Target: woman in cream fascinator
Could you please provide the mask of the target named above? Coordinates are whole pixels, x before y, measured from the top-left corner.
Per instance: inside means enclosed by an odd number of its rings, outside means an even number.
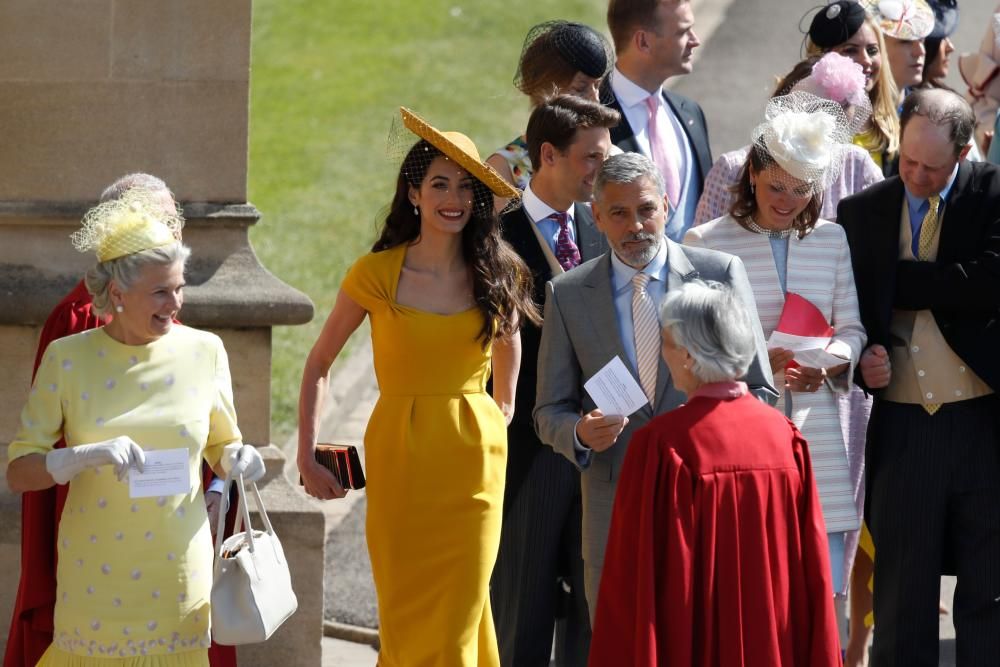
[[[51,342],[44,353],[15,438],[8,448],[8,484],[15,493],[69,485],[57,539],[58,559],[53,641],[37,664],[45,666],[141,665],[156,667],[208,666],[212,544],[199,474],[203,458],[223,474],[230,470],[258,480],[265,470],[255,447],[244,445],[236,421],[227,356],[219,337],[174,322],[183,302],[184,268],[191,251],[177,239],[184,220],[163,202],[162,193],[137,187],[88,211],[72,240],[77,250],[96,253],[97,261],[85,278],[97,314],[112,317],[106,325]],[[173,465],[175,471],[151,493],[143,476],[147,468]],[[62,438],[66,448],[53,447]]]
[[[776,331],[788,298],[814,315],[819,314],[833,330],[812,333],[817,339],[830,338],[821,351],[809,360],[781,347],[769,345],[769,356],[776,386],[783,390],[776,408],[784,411],[806,437],[814,466],[829,543],[833,592],[845,592],[846,536],[860,525],[839,414],[838,396],[850,391],[852,374],[867,338],[859,317],[857,296],[845,232],[839,225],[819,218],[823,193],[838,176],[846,149],[851,143],[851,122],[840,104],[802,91],[770,99],[762,122],[753,131],[750,152],[736,187],[736,200],[727,216],[689,230],[684,244],[706,247],[734,254],[743,260],[752,286],[765,339]]]

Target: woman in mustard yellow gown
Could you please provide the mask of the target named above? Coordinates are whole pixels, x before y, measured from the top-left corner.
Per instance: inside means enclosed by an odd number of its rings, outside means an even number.
[[[380,626],[379,666],[499,666],[488,588],[499,542],[506,459],[506,424],[512,414],[519,356],[519,318],[539,319],[530,297],[528,269],[501,239],[491,196],[515,197],[518,193],[480,160],[474,144],[464,134],[439,132],[404,108],[404,125],[420,139],[410,148],[399,172],[396,194],[379,240],[347,273],[332,312],[307,361],[301,391],[298,463],[307,493],[324,500],[345,495],[333,476],[313,460],[318,420],[328,369],[351,333],[369,316],[380,397],[366,431],[368,520],[367,537],[377,594]],[[492,399],[485,391],[492,369],[494,382]]]

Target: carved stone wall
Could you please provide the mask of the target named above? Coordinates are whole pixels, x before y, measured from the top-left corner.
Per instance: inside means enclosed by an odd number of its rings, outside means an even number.
[[[173,0],[164,3],[129,0],[4,0],[0,5],[0,209],[0,364],[6,381],[0,385],[0,457],[6,462],[6,444],[12,439],[29,387],[31,365],[41,324],[53,306],[80,279],[91,259],[73,251],[67,238],[107,184],[127,172],[144,171],[164,178],[186,210],[185,242],[193,248],[181,318],[188,325],[211,330],[222,336],[229,354],[240,426],[247,442],[266,446],[270,441],[271,327],[309,322],[314,310],[307,297],[278,280],[260,264],[250,244],[248,230],[261,216],[247,200],[248,120],[251,24],[251,0]],[[262,490],[273,522],[288,554],[300,603],[299,611],[267,644],[240,649],[240,665],[319,665],[322,630],[323,518],[279,473],[284,460],[268,447],[269,475]],[[20,501],[0,480],[0,623],[6,630],[17,586],[20,554]],[[270,212],[270,224],[280,224],[280,212]]]

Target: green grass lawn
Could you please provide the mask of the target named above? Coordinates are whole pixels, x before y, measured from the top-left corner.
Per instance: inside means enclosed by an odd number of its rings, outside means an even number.
[[[316,303],[316,316],[310,325],[275,329],[272,380],[272,438],[279,443],[296,427],[296,403],[303,362],[331,307],[345,270],[374,240],[380,211],[388,204],[396,169],[385,157],[386,134],[400,105],[411,107],[441,129],[462,131],[474,139],[484,157],[522,131],[528,116],[527,101],[511,83],[525,33],[535,23],[555,18],[577,20],[605,30],[603,0],[521,0],[460,2],[456,0],[376,0],[353,2],[338,0],[256,0],[254,7],[250,127],[249,196],[263,215],[250,237],[264,265],[279,277],[307,294]]]

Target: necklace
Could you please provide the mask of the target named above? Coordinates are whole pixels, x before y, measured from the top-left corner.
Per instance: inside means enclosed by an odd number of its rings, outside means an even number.
[[[783,230],[773,230],[765,228],[756,223],[753,217],[747,217],[746,222],[747,228],[751,231],[755,233],[761,234],[769,238],[787,239],[795,232],[793,226]]]

